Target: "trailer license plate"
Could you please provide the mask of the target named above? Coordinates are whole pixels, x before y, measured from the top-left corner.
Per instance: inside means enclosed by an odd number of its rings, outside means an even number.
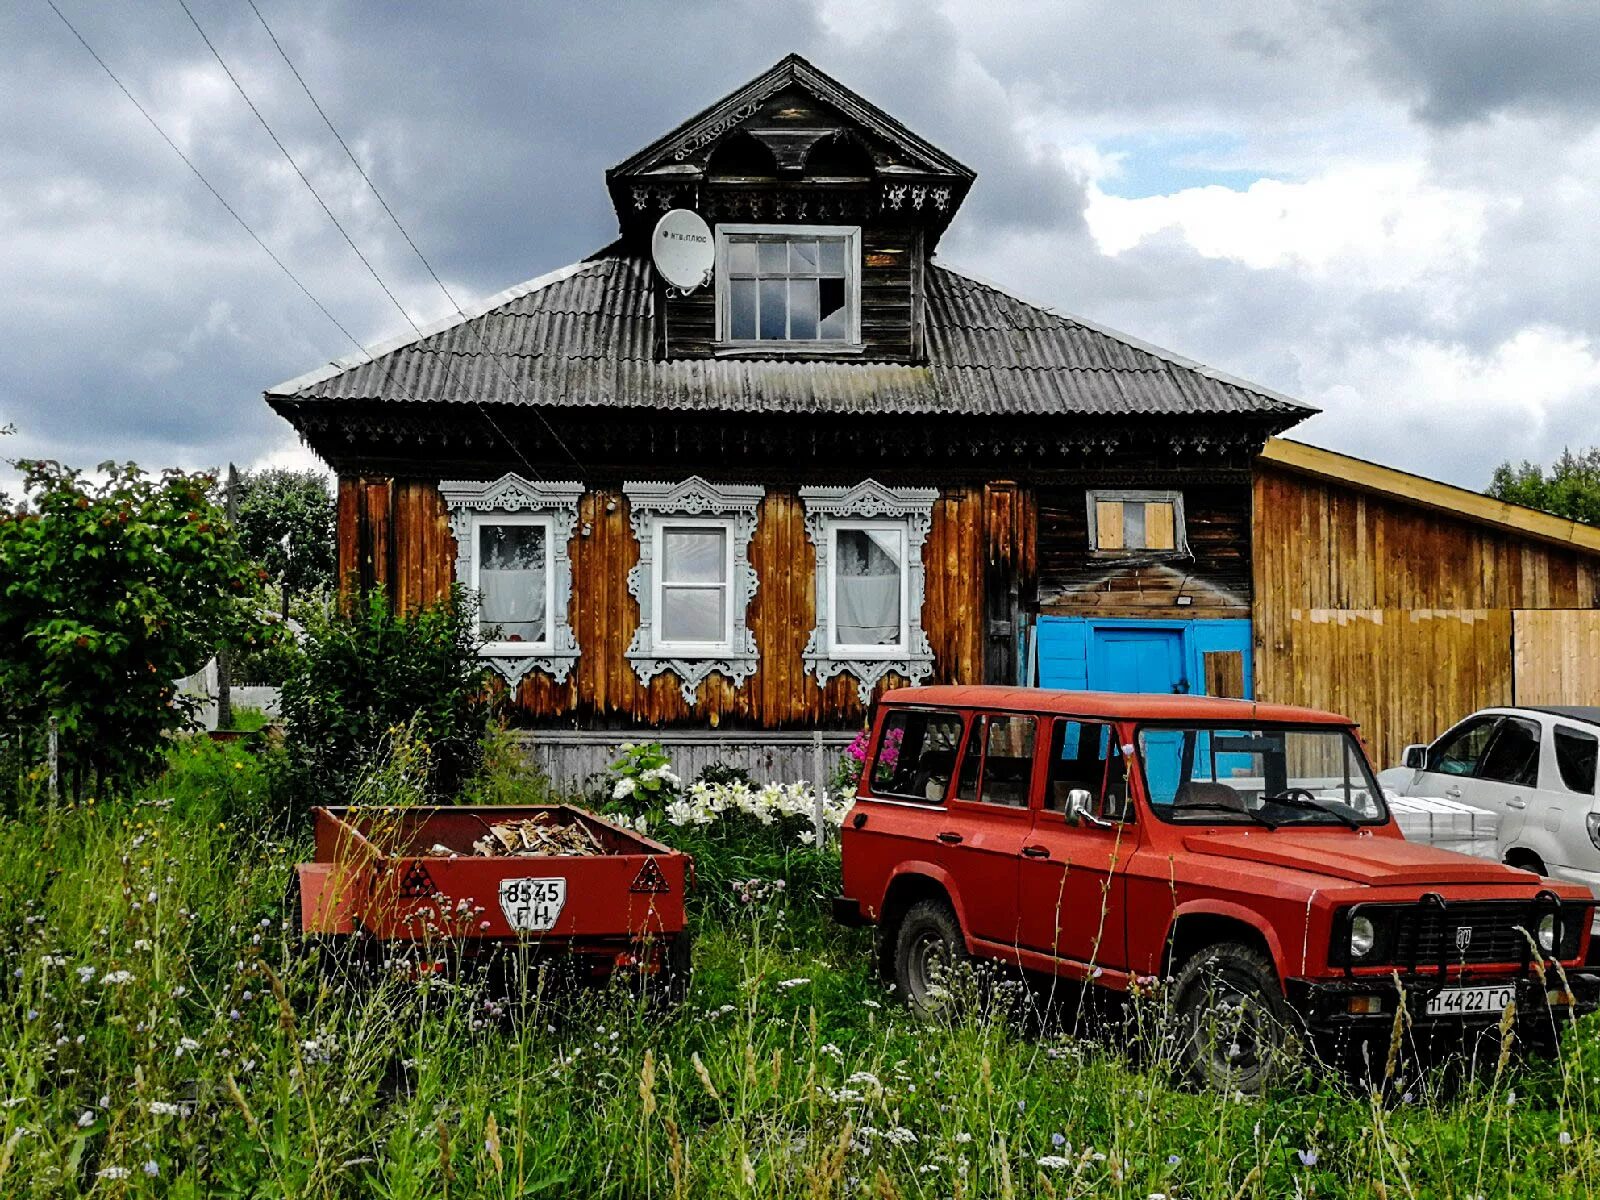
[[[1427,1005],[1427,1013],[1431,1016],[1461,1016],[1479,1014],[1501,1014],[1515,998],[1516,990],[1513,985],[1492,986],[1446,989],[1431,998]]]
[[[513,930],[521,932],[544,932],[553,928],[564,906],[567,894],[567,880],[563,877],[517,878],[502,880],[499,885],[499,902],[506,920]]]

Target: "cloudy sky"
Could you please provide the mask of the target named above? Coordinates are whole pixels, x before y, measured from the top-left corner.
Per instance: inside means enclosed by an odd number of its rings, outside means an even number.
[[[939,251],[949,265],[1320,406],[1296,437],[1477,488],[1497,463],[1600,442],[1600,71],[1600,6],[1586,0],[1402,0],[1006,3],[1001,0],[910,2],[386,4],[256,0],[290,57],[458,300],[483,296],[586,255],[614,234],[602,171],[794,49],[977,170],[978,183]],[[42,0],[15,0],[0,20],[0,423],[18,427],[0,454],[190,466],[306,462],[290,430],[261,403],[261,389],[354,348],[246,235],[149,127]],[[56,2],[231,204],[355,337],[368,344],[408,328],[246,107],[176,0]],[[189,0],[196,18],[279,135],[414,320],[441,317],[449,306],[327,131],[245,0]]]

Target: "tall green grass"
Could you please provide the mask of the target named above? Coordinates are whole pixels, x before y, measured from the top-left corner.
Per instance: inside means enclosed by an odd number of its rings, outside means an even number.
[[[697,906],[696,978],[688,1004],[663,1016],[622,989],[562,997],[534,990],[511,1003],[438,978],[345,988],[296,962],[280,908],[289,868],[310,847],[272,829],[262,767],[247,747],[194,741],[176,749],[174,770],[148,789],[56,811],[24,801],[0,827],[0,1023],[0,1195],[511,1197],[929,1196],[1410,1197],[1590,1196],[1600,1189],[1600,1060],[1594,1023],[1570,1032],[1561,1061],[1490,1068],[1449,1100],[1417,1082],[1411,1095],[1380,1104],[1313,1072],[1297,1086],[1261,1102],[1176,1089],[1157,1051],[1135,1061],[1114,1036],[1100,1040],[1021,1030],[995,1002],[941,1028],[914,1023],[873,977],[869,935],[827,925],[816,899],[821,877],[744,901]],[[731,881],[753,864],[707,862],[702,874]]]

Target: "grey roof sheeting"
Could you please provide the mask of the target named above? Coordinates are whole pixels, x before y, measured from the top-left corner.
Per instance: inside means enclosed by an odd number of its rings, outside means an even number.
[[[650,266],[638,256],[614,255],[580,262],[493,297],[465,320],[458,317],[378,348],[373,358],[345,359],[267,390],[267,398],[287,407],[314,401],[383,401],[504,404],[749,413],[870,413],[1009,416],[1252,415],[1302,419],[1316,409],[1083,321],[1040,308],[935,263],[927,268],[926,364],[770,358],[656,359],[653,352]]]

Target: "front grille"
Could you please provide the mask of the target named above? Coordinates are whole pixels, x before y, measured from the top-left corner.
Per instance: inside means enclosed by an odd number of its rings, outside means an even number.
[[[1419,967],[1509,963],[1522,963],[1531,953],[1525,930],[1531,933],[1538,927],[1535,906],[1517,902],[1453,902],[1444,907],[1428,904],[1394,909],[1395,937],[1392,961],[1398,965]]]

